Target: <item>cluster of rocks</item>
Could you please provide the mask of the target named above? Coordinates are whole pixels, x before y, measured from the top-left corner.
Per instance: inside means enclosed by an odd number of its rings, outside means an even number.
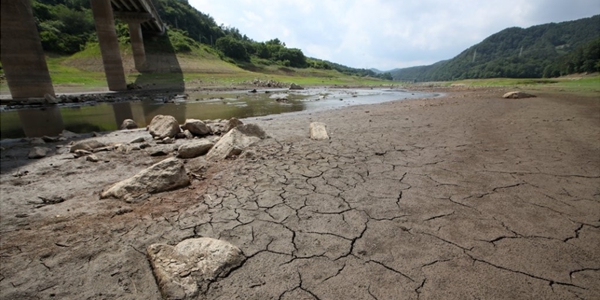
[[[263,80],[255,78],[251,81],[247,82],[244,83],[249,84],[259,87],[264,87],[279,88],[283,88],[287,87],[287,84],[273,80]]]
[[[55,96],[47,94],[42,98],[36,98],[20,99],[3,101],[2,110],[6,110],[41,107],[48,105],[93,105],[104,102],[113,103],[138,101],[145,100],[151,100],[166,103],[172,103],[186,100],[189,96],[186,94],[176,94],[172,93],[162,94],[153,94],[141,93],[131,93],[119,93],[118,95],[110,94],[92,94],[70,95],[63,95]]]
[[[259,87],[283,88],[288,88],[291,90],[301,90],[305,89],[301,86],[294,83],[288,84],[272,80],[267,80],[253,79],[253,80],[249,82],[245,82],[246,84],[250,84]]]

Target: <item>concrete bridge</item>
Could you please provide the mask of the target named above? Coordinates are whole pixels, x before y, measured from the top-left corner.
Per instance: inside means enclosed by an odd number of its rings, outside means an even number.
[[[13,99],[19,99],[37,97],[42,97],[46,94],[55,95],[33,14],[30,0],[1,0],[1,34],[0,38],[2,63],[10,91]],[[165,25],[160,18],[151,0],[90,0],[109,90],[114,91],[127,90],[127,85],[114,22],[115,16],[128,24],[136,69],[142,72],[146,63],[142,32],[159,35],[165,33]]]

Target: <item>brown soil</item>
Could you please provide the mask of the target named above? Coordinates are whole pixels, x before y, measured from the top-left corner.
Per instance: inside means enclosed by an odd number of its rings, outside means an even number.
[[[151,243],[177,243],[186,238],[203,236],[227,240],[240,248],[248,260],[227,277],[211,284],[205,299],[572,299],[591,299],[600,296],[600,102],[597,98],[585,98],[571,95],[542,93],[531,99],[502,99],[505,90],[447,90],[444,98],[403,101],[335,110],[246,120],[261,125],[271,137],[255,145],[240,158],[210,165],[200,159],[186,160],[187,170],[205,177],[193,180],[189,188],[157,194],[140,203],[128,204],[115,199],[99,200],[99,191],[113,183],[129,177],[165,157],[149,157],[152,148],[124,154],[113,152],[96,153],[102,161],[95,163],[73,158],[61,149],[41,160],[27,160],[28,143],[3,144],[0,192],[0,299],[157,299],[161,298],[144,251]],[[326,122],[331,141],[311,141],[307,134],[310,121]],[[139,131],[113,132],[97,139],[123,143],[147,132]],[[34,204],[57,195],[66,201],[47,205]]]

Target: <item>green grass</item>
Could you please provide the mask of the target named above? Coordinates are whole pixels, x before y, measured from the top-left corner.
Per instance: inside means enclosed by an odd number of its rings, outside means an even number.
[[[600,73],[577,76],[576,75],[547,79],[519,79],[505,78],[483,79],[476,79],[462,80],[450,82],[445,82],[442,84],[446,86],[459,85],[477,87],[505,87],[544,91],[559,92],[573,93],[581,95],[598,97],[600,94]]]

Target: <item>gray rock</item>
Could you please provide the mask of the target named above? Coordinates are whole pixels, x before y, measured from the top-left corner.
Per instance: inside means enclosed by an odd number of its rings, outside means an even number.
[[[511,92],[505,93],[503,96],[503,98],[511,99],[515,99],[526,98],[537,97],[534,95],[518,91],[513,91]]]
[[[32,159],[36,159],[45,157],[51,150],[51,149],[44,147],[33,147],[30,151],[28,155],[28,158]]]
[[[186,129],[183,133],[186,139],[192,139],[194,136],[190,131]]]
[[[57,142],[59,141],[59,137],[53,137],[47,136],[43,136],[42,139],[44,142],[49,143]]]
[[[244,149],[258,141],[267,137],[266,133],[257,125],[253,124],[247,124],[236,127],[223,136],[214,146],[207,155],[207,160],[218,160],[227,158],[241,154]]]
[[[156,138],[161,139],[168,137],[173,138],[179,131],[180,133],[180,128],[178,123],[176,119],[172,116],[164,115],[158,115],[153,118],[148,127],[148,130],[151,135]]]
[[[97,156],[92,154],[86,157],[86,161],[94,162],[98,162],[99,160]]]
[[[46,143],[42,138],[36,137],[35,138],[31,138],[29,139],[29,143],[33,145],[37,145],[46,144]]]
[[[291,83],[290,87],[288,88],[291,90],[302,90],[305,89],[301,86],[294,83]]]
[[[213,134],[221,134],[223,133],[225,128],[224,124],[214,122],[212,123],[208,123],[206,124],[210,129]]]
[[[105,144],[96,140],[86,140],[79,142],[72,145],[69,152],[73,153],[77,150],[81,150],[92,151],[97,148],[101,148],[106,146]]]
[[[194,135],[199,136],[203,136],[211,133],[211,130],[203,121],[195,119],[187,119],[182,127],[183,130],[188,130]]]
[[[243,125],[243,122],[236,118],[230,118],[232,119],[228,120],[225,126],[224,131],[226,133],[233,129],[234,128],[238,126]]]
[[[74,152],[74,157],[77,158],[84,156],[91,155],[92,153],[92,152],[85,150],[79,149]]]
[[[71,132],[67,130],[63,130],[60,135],[60,136],[65,138],[68,139],[76,137],[78,137],[78,134]]]
[[[149,194],[170,190],[189,185],[190,181],[185,168],[182,162],[175,158],[168,158],[153,165],[130,178],[116,183],[101,193],[101,198],[115,197],[123,200],[127,202],[132,202]]]
[[[146,141],[144,137],[139,137],[134,139],[130,141],[129,140],[129,144],[137,143],[141,143]]]
[[[124,130],[127,129],[133,129],[138,128],[138,126],[136,122],[134,120],[130,119],[125,119],[122,123],[120,129]]]
[[[152,267],[154,275],[163,299],[197,299],[200,293],[206,292],[210,283],[227,276],[233,269],[239,267],[246,259],[239,248],[227,242],[210,238],[196,238],[184,240],[175,246],[164,244],[152,244],[147,249],[147,255]]]
[[[50,104],[58,104],[60,101],[53,95],[49,94],[45,94],[44,97],[45,103]]]
[[[326,130],[326,126],[324,123],[320,122],[311,122],[309,128],[310,138],[314,140],[328,140],[329,138],[328,134]]]
[[[200,156],[206,154],[215,144],[207,140],[199,140],[193,142],[187,143],[180,146],[178,150],[178,157],[183,158],[192,158]]]

